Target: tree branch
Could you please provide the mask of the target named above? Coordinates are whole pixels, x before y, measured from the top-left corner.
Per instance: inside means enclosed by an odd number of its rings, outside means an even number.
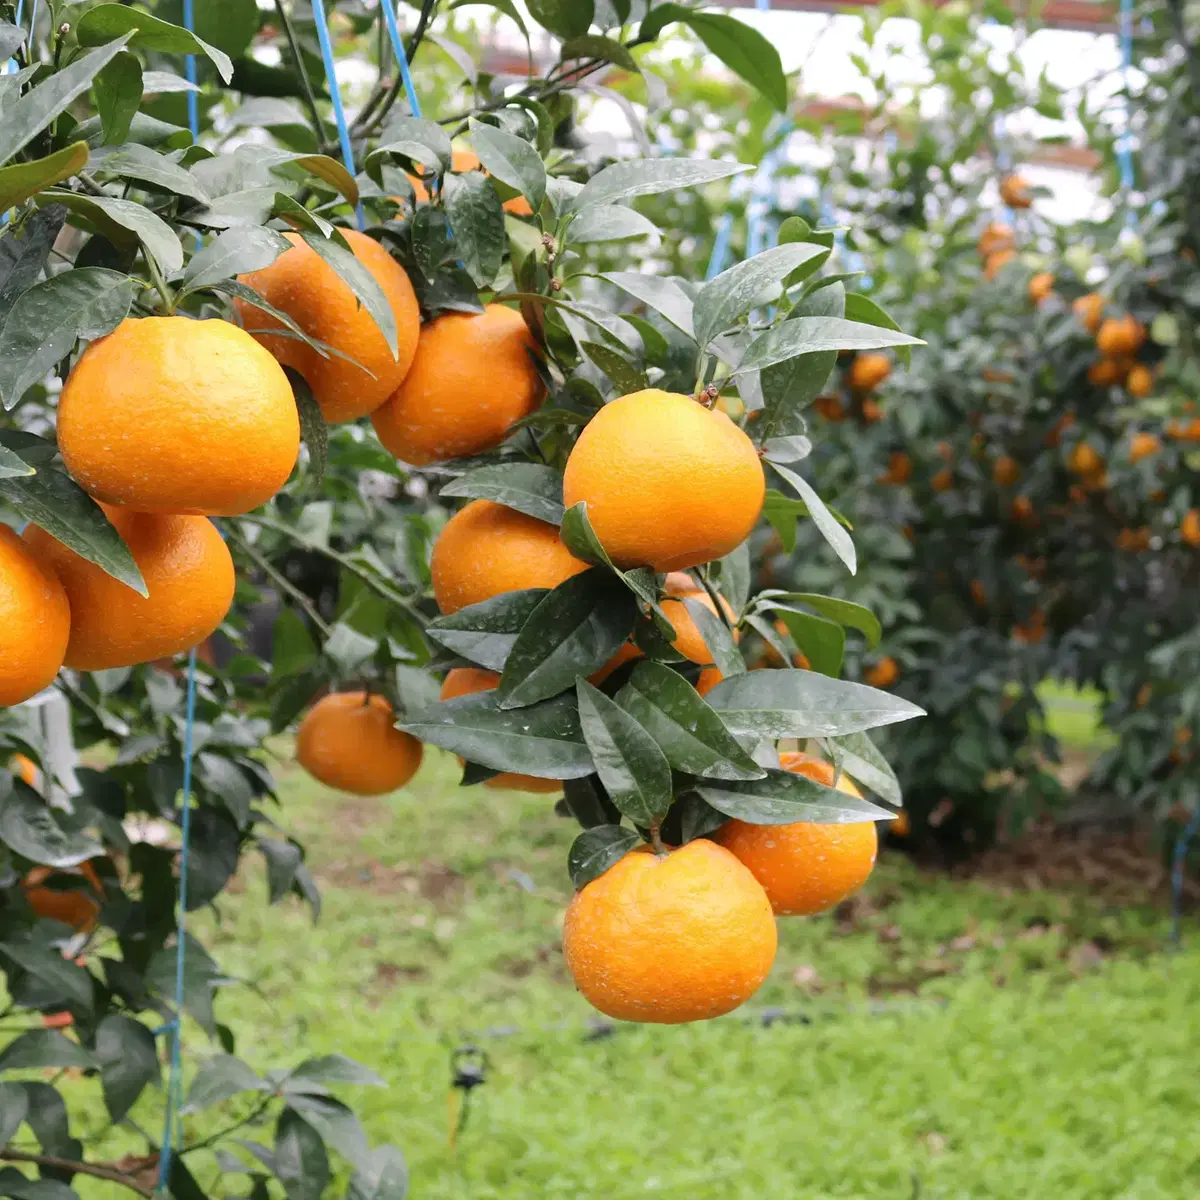
[[[315,93],[300,51],[291,19],[285,9],[283,0],[275,0],[274,6],[284,30],[292,57],[294,61],[305,92],[305,97],[318,141],[323,143],[325,139],[325,128],[318,109]],[[327,81],[329,86],[336,87],[336,80]]]
[[[65,1159],[54,1156],[28,1153],[7,1148],[0,1151],[0,1161],[25,1163],[42,1167],[64,1170],[120,1184],[149,1200],[154,1194],[152,1189],[139,1183],[131,1176],[113,1166],[106,1164],[92,1164]]]

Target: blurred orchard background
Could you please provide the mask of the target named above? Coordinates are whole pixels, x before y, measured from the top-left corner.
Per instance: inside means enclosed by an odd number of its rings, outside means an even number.
[[[424,573],[431,528],[405,507],[430,487],[344,426],[330,432],[330,475],[293,513],[310,544],[257,541],[258,589],[205,648],[211,723],[240,678],[266,674],[270,703],[200,768],[201,787],[221,790],[221,762],[263,742],[286,835],[240,866],[191,924],[222,970],[204,983],[236,994],[217,1032],[252,1066],[335,1052],[368,1062],[388,1086],[354,1095],[369,1138],[402,1147],[415,1197],[798,1197],[1179,1200],[1200,1191],[1193,1053],[1200,1030],[1200,947],[1190,915],[1200,866],[1200,408],[1200,198],[1200,10],[1191,0],[890,3],[860,9],[831,0],[763,0],[731,11],[779,50],[787,94],[772,98],[744,53],[698,21],[601,68],[553,109],[553,147],[593,164],[626,157],[730,159],[756,168],[732,181],[632,201],[659,228],[619,247],[626,268],[698,282],[768,247],[815,236],[833,248],[823,271],[846,288],[846,316],[914,333],[925,346],[841,356],[808,415],[811,458],[824,498],[855,532],[859,570],[849,575],[800,502],[772,492],[752,542],[758,587],[836,596],[869,608],[883,627],[878,639],[804,611],[752,622],[740,645],[750,667],[792,664],[864,681],[920,705],[929,715],[880,733],[906,799],[866,889],[824,916],[782,923],[775,969],[748,1007],[712,1022],[673,1028],[600,1020],[573,988],[560,951],[570,832],[544,796],[458,785],[453,756],[431,752],[407,788],[379,799],[333,793],[294,766],[290,730],[304,705],[355,656],[354,637],[387,640],[346,572],[365,525],[382,511],[392,551]],[[555,69],[560,49],[548,0],[400,6],[400,26],[423,39],[415,68],[426,114],[457,112],[464,84],[510,91]],[[154,736],[179,750],[180,662],[97,676],[72,724],[53,691],[0,717],[11,750],[36,749],[60,784],[99,766],[137,762]],[[237,59],[242,90],[201,94],[208,146],[314,150],[303,93],[280,82],[289,59],[276,8],[262,0],[244,32],[204,18],[208,0],[195,0],[202,35]],[[378,99],[375,5],[364,1],[330,5],[340,91],[350,120]],[[121,1122],[80,1098],[88,1082],[67,1066],[54,1073],[88,1153],[119,1160],[138,1121],[157,1122],[162,1099],[147,1092]],[[185,1117],[198,1138],[228,1125],[256,1143],[257,1095],[232,1086]],[[253,1151],[207,1165],[203,1196],[272,1196]],[[278,615],[281,587],[348,631],[336,650]],[[287,5],[303,54],[319,63],[312,11],[302,0]],[[184,125],[184,93],[168,90],[145,104],[146,119]],[[91,6],[42,5],[42,40]],[[34,434],[54,388],[4,419]],[[169,845],[175,827],[145,814],[137,836]],[[81,1197],[126,1196],[124,1185],[77,1178]],[[597,272],[621,265],[611,242],[588,248]],[[598,292],[612,311],[639,312],[629,294]],[[2,1195],[56,1198],[19,1184]],[[193,1029],[197,1054],[219,1050]]]

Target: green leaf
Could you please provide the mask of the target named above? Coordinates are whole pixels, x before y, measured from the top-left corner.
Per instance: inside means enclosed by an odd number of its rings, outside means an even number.
[[[65,959],[58,949],[32,941],[25,937],[15,936],[0,944],[0,951],[16,962],[21,969],[45,983],[55,995],[78,1009],[90,1011],[94,1005],[93,981],[89,972],[71,959]]]
[[[382,166],[399,158],[428,169],[435,164],[439,174],[449,170],[452,162],[452,144],[445,130],[435,122],[411,117],[403,117],[390,120],[381,137],[381,144],[366,157],[365,170],[380,183],[379,171]]]
[[[96,77],[93,87],[105,143],[112,145],[123,143],[127,138],[133,118],[140,106],[143,94],[143,77],[141,64],[133,53],[123,52],[115,57]]]
[[[24,44],[26,35],[24,30],[20,26],[7,22],[0,22],[0,58],[9,59]]]
[[[826,740],[831,754],[845,772],[862,785],[895,806],[902,806],[902,794],[899,782],[891,766],[866,734],[860,732]]]
[[[748,541],[743,543],[719,561],[718,589],[729,603],[736,618],[740,617],[747,605],[752,585],[750,550]]]
[[[812,354],[820,351],[861,350],[925,344],[922,340],[908,335],[836,317],[824,316],[804,316],[790,319],[762,334],[750,343],[735,373],[739,375],[752,370],[760,370],[802,354]]]
[[[586,34],[594,15],[594,0],[530,0],[526,7],[535,21],[550,32],[563,39],[577,38]]]
[[[560,55],[563,63],[578,59],[592,58],[609,61],[627,70],[640,73],[640,67],[627,47],[615,39],[603,36],[586,34],[566,40],[561,48]]]
[[[876,326],[891,330],[897,331],[901,328],[888,313],[872,300],[859,293],[847,293],[845,300],[845,317],[849,320]],[[907,347],[899,347],[897,354],[907,366],[911,361],[911,350]]]
[[[364,635],[344,621],[339,621],[333,628],[324,646],[324,654],[336,664],[341,675],[348,675],[359,669],[376,651],[378,644],[377,638]]]
[[[454,237],[454,246],[467,272],[478,286],[485,286],[494,281],[502,263],[507,240],[502,204],[492,184],[481,172],[473,171],[465,174],[446,176],[443,193],[445,208]]]
[[[810,665],[810,669],[836,678],[840,673],[844,655],[845,632],[839,623],[809,613],[783,610],[780,614],[793,638]]]
[[[408,1173],[404,1158],[400,1151],[392,1146],[386,1145],[373,1148],[368,1154],[367,1159],[356,1171],[349,1185],[345,1200],[405,1200],[408,1184]]]
[[[96,1067],[96,1061],[87,1050],[57,1031],[46,1029],[38,1029],[21,1034],[8,1043],[0,1053],[0,1070],[59,1068],[90,1069]]]
[[[767,368],[760,373],[760,386],[766,410],[766,420],[764,424],[764,446],[778,438],[802,434],[806,428],[803,413],[823,390],[836,363],[836,350],[799,355]],[[790,461],[775,455],[771,461]]]
[[[513,462],[479,468],[463,475],[441,488],[441,496],[487,499],[551,524],[560,525],[564,515],[562,496],[562,473],[554,468],[543,464]]]
[[[426,628],[428,636],[454,653],[493,671],[502,671],[518,634],[528,619],[548,593],[548,589],[530,589],[502,593],[449,615],[439,617]]]
[[[617,696],[618,703],[638,721],[660,746],[671,766],[678,770],[711,778],[745,779],[762,777],[763,771],[744,751],[720,717],[684,678],[659,662],[644,661],[637,664],[629,681]]]
[[[782,602],[799,602],[843,626],[855,629],[862,633],[867,640],[868,648],[872,648],[880,641],[882,630],[879,620],[869,609],[853,602],[818,594],[789,592],[780,594],[771,593],[770,600],[773,606],[782,610],[785,621],[787,617],[787,604]]]
[[[326,470],[328,458],[328,429],[321,409],[314,396],[311,388],[301,374],[292,368],[284,368],[291,384],[300,422],[301,438],[309,453],[309,469],[314,482],[320,482]]]
[[[620,824],[621,814],[606,794],[596,775],[592,774],[585,777],[564,781],[563,800],[570,815],[585,829],[608,824]]]
[[[59,1092],[51,1085],[47,1083],[28,1081],[19,1085],[25,1094],[26,1104],[25,1119],[45,1153],[77,1160],[82,1157],[82,1144],[70,1135],[69,1118],[65,1104]]]
[[[89,148],[85,142],[76,142],[48,156],[34,161],[14,164],[0,169],[0,214],[19,205],[48,187],[74,176],[88,164]]]
[[[851,573],[855,575],[857,568],[856,551],[851,537],[829,510],[815,490],[799,475],[778,463],[773,463],[772,467],[777,473],[795,488],[806,506],[809,515],[819,531]]]
[[[273,625],[271,665],[273,676],[282,677],[299,673],[312,665],[317,658],[317,649],[307,625],[295,610],[287,607],[281,609]]]
[[[628,293],[661,315],[670,323],[690,338],[695,338],[693,331],[693,302],[674,280],[640,272],[605,272],[602,277]]]
[[[191,820],[192,835],[187,906],[189,912],[197,910],[211,903],[224,888],[237,869],[240,852],[240,835],[238,825],[227,813],[211,806],[204,806],[193,812]]]
[[[259,838],[256,843],[265,860],[268,878],[268,893],[269,903],[276,904],[289,894],[295,885],[297,873],[303,862],[303,856],[299,847],[293,842],[272,838]]]
[[[12,451],[0,445],[0,479],[16,477],[27,477],[36,473],[36,469]]]
[[[762,303],[766,292],[774,285],[780,285],[790,272],[809,259],[829,253],[822,247],[804,242],[776,246],[735,265],[704,284],[696,296],[694,308],[695,339],[702,348],[758,303]]]
[[[713,832],[726,822],[726,816],[714,809],[696,793],[692,792],[680,797],[673,808],[671,816],[672,821],[678,813],[680,843],[684,844]]]
[[[57,868],[70,867],[103,853],[103,847],[87,833],[63,827],[58,816],[33,789],[9,776],[0,775],[0,840],[14,852],[37,863]]]
[[[119,247],[140,243],[146,253],[152,256],[164,274],[172,275],[183,267],[183,248],[175,231],[160,217],[139,203],[112,197],[101,197],[72,192],[50,191],[41,193],[39,203],[62,203],[86,219]]]
[[[711,806],[725,815],[755,824],[780,825],[799,821],[821,824],[839,824],[889,819],[892,815],[888,810],[833,788],[827,787],[803,775],[781,770],[769,769],[764,780],[715,783],[704,780],[696,785],[697,792]]]
[[[330,1168],[324,1144],[321,1137],[312,1126],[290,1107],[285,1107],[277,1121],[274,1157],[275,1171],[289,1200],[320,1200],[330,1180]]]
[[[622,353],[616,351],[605,345],[588,340],[579,343],[580,348],[602,373],[609,378],[621,394],[628,394],[646,389],[649,385],[647,376]]]
[[[327,155],[288,151],[275,147],[256,146],[256,151],[259,161],[276,172],[283,167],[295,166],[329,184],[352,205],[357,205],[360,197],[358,186],[353,177],[341,162]]]
[[[18,297],[33,285],[45,266],[54,243],[66,219],[67,210],[61,206],[36,210],[15,226],[9,226],[4,237],[0,237],[0,329]]]
[[[653,737],[624,709],[584,679],[577,679],[576,686],[581,725],[599,777],[612,801],[621,812],[639,825],[649,825],[665,816],[672,800],[672,779],[670,765]]]
[[[551,779],[579,778],[595,771],[582,734],[574,696],[562,695],[519,710],[501,710],[495,691],[463,696],[427,707],[398,727],[422,740],[456,753],[469,760],[497,771],[511,771]]]
[[[471,143],[483,166],[493,177],[524,195],[535,212],[541,207],[546,191],[546,173],[544,163],[534,147],[521,138],[472,117],[469,123]],[[568,0],[575,3],[579,0]]]
[[[601,205],[607,205],[637,196],[670,192],[685,187],[699,186],[754,169],[744,164],[669,158],[624,161],[611,164],[592,177],[571,205],[571,211],[581,213]]]
[[[0,478],[0,496],[25,519],[39,526],[59,541],[144,597],[148,592],[140,571],[127,547],[100,507],[64,472],[56,468],[42,466],[34,476],[19,478]],[[4,439],[11,441],[13,434]]]
[[[215,963],[200,943],[190,935],[182,934],[187,940],[185,960],[183,1006],[211,1036],[215,1034],[212,992],[221,975]],[[177,954],[173,941],[155,953],[145,971],[146,987],[173,1010],[176,984]]]
[[[655,5],[641,23],[638,40],[655,40],[665,25],[677,21],[685,23],[698,35],[706,47],[732,70],[762,93],[779,112],[787,111],[788,89],[779,53],[775,47],[763,34],[727,15],[697,11],[674,3]]]
[[[136,287],[129,276],[97,266],[81,266],[75,270],[61,272],[26,290],[12,307],[0,336],[0,398],[9,409],[51,370],[56,362],[70,354],[80,337],[90,341],[110,333],[128,316]]]
[[[367,1162],[369,1151],[366,1136],[357,1118],[345,1104],[335,1098],[307,1092],[289,1093],[289,1106],[317,1131],[323,1141],[334,1148],[354,1167]]]
[[[572,576],[548,593],[531,613],[511,647],[497,692],[501,709],[524,707],[555,695],[570,687],[578,676],[588,676],[610,660],[631,633],[637,612],[633,596],[613,574],[600,566]]]
[[[302,230],[300,236],[341,278],[361,302],[376,323],[394,357],[398,356],[398,337],[394,313],[382,289],[371,273],[358,260],[350,250],[344,248],[331,238],[327,238],[307,230]]]
[[[235,58],[246,53],[254,36],[259,31],[260,15],[256,0],[206,0],[194,6],[194,27],[197,34],[226,53]],[[159,0],[156,13],[163,19],[178,23],[183,23],[183,0]]]
[[[20,1083],[0,1083],[0,1146],[8,1145],[24,1120],[28,1109],[28,1104],[25,1092]]]
[[[828,678],[813,672],[786,669],[759,671],[721,681],[707,695],[707,700],[733,732],[741,736],[772,739],[785,738],[836,737],[923,716],[925,711],[906,700],[861,684]]]
[[[568,855],[568,868],[573,885],[578,890],[604,873],[617,862],[641,843],[641,839],[635,831],[616,825],[599,825],[585,830],[575,838]]]
[[[695,598],[685,598],[683,602],[713,658],[713,662],[725,676],[741,673],[746,669],[744,661],[738,651],[731,631],[722,619],[705,604]]]
[[[565,511],[560,526],[560,538],[574,556],[584,561],[598,565],[612,566],[612,563],[594,531],[587,516],[585,501],[581,501]]]
[[[75,33],[82,46],[102,46],[117,38],[144,49],[171,54],[201,53],[207,56],[216,67],[223,81],[228,84],[232,78],[233,68],[230,57],[181,26],[171,24],[142,11],[130,8],[118,3],[105,3],[87,11],[76,24]]]
[[[284,1090],[290,1092],[313,1092],[324,1095],[326,1084],[352,1084],[365,1086],[386,1087],[386,1082],[376,1072],[352,1059],[337,1053],[307,1059],[289,1073],[283,1085]]]
[[[160,1078],[160,1069],[154,1036],[146,1026],[130,1017],[111,1012],[101,1020],[96,1032],[95,1053],[99,1063],[104,1099],[111,1119],[117,1123],[124,1118],[147,1085],[157,1084]]]
[[[209,1059],[201,1065],[192,1082],[182,1112],[187,1113],[197,1112],[248,1091],[259,1092],[270,1090],[270,1085],[242,1060],[229,1054],[220,1054]]]
[[[139,181],[156,188],[203,203],[208,202],[209,196],[191,173],[163,154],[137,142],[128,142],[124,145],[102,147],[92,152],[91,170],[99,179],[120,178]]]
[[[21,150],[75,100],[88,90],[97,74],[119,53],[129,39],[124,37],[75,61],[4,109],[4,120],[0,126],[0,164],[5,163]]]
[[[282,234],[268,228],[255,226],[243,226],[226,230],[202,247],[189,262],[183,277],[181,289],[184,294],[231,278],[267,267],[289,248],[290,244]]]
[[[591,208],[579,215],[570,225],[567,237],[569,244],[590,244],[660,235],[659,229],[651,220],[635,210],[616,204]]]

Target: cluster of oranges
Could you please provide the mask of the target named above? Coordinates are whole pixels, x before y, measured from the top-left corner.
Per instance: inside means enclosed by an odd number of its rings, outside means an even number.
[[[1099,387],[1123,386],[1133,398],[1144,398],[1150,395],[1154,382],[1153,372],[1147,364],[1136,362],[1136,355],[1145,342],[1146,331],[1143,325],[1129,313],[1105,317],[1106,301],[1099,293],[1089,293],[1073,301],[1072,309],[1077,319],[1094,337],[1099,358],[1088,369],[1088,381]]]
[[[874,424],[882,419],[884,411],[873,395],[891,374],[891,361],[886,354],[878,352],[861,352],[854,355],[843,374],[843,381],[849,393],[847,401],[837,394],[825,394],[817,397],[813,403],[814,410],[825,419],[835,423],[844,421],[851,412],[855,412],[863,424]]]

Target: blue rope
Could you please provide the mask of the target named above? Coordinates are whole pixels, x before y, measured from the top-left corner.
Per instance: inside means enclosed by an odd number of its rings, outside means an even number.
[[[1200,830],[1200,804],[1181,833],[1174,847],[1172,870],[1172,926],[1171,939],[1177,946],[1181,940],[1184,876],[1187,855],[1192,841]]]
[[[1124,127],[1116,147],[1120,176],[1120,184],[1127,205],[1126,224],[1131,227],[1135,222],[1135,215],[1130,200],[1134,185],[1134,173],[1132,153],[1131,105],[1129,96],[1130,74],[1133,52],[1132,0],[1120,0],[1119,40],[1122,63],[1122,73],[1124,88]]]
[[[421,119],[422,113],[412,79],[408,60],[397,24],[392,0],[380,0],[387,30],[398,64],[404,89],[409,103],[411,113],[414,118]]]
[[[198,95],[196,91],[190,89],[187,93],[187,107],[189,127],[194,141],[198,139],[199,122],[198,107]],[[194,0],[183,0],[183,18],[185,27],[190,31],[194,31]],[[185,75],[188,82],[192,85],[196,85],[196,64],[195,55],[190,54],[185,57]]]
[[[352,176],[356,174],[352,144],[336,77],[335,63],[327,18],[323,0],[311,0],[312,8],[325,72],[330,93],[343,161],[347,170]],[[361,204],[356,209],[357,224],[361,231],[365,226],[365,214]]]

